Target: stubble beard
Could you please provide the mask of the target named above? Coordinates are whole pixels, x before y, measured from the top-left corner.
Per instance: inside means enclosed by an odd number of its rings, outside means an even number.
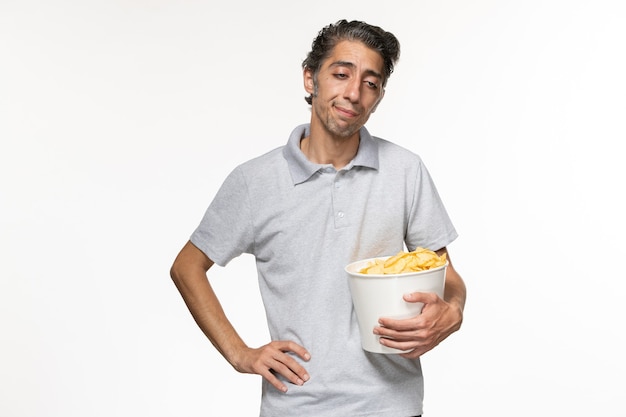
[[[336,119],[331,112],[327,112],[324,119],[320,119],[326,131],[333,137],[337,139],[349,139],[356,133],[361,129],[362,123],[351,123],[345,122],[341,120]]]
[[[354,135],[354,134],[360,130],[360,126],[350,124],[348,125],[341,125],[335,120],[329,117],[327,121],[326,126],[327,131],[337,138],[342,139],[348,139]]]

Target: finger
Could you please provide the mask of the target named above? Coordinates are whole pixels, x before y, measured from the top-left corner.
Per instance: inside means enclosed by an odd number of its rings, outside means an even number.
[[[272,371],[273,370],[269,369],[268,370],[261,372],[260,375],[264,378],[273,386],[280,391],[285,393],[288,391],[288,387],[278,379]]]
[[[401,356],[406,358],[413,359],[417,358],[421,356],[427,352],[433,349],[437,344],[424,341],[420,342],[412,340],[406,341],[402,341],[381,337],[379,342],[384,346],[399,350],[405,352],[400,354]]]
[[[284,377],[291,382],[297,385],[301,385],[310,379],[308,372],[293,356],[287,353],[294,353],[306,361],[310,360],[310,354],[301,346],[293,342],[287,341],[276,341],[271,343],[272,347],[274,351],[266,365]]]
[[[426,340],[424,332],[417,330],[404,331],[400,330],[391,329],[386,327],[376,327],[373,332],[374,334],[384,338],[400,342],[407,342],[411,341],[419,343]]]
[[[433,349],[437,346],[437,343],[433,344],[431,344],[421,345],[408,352],[400,354],[401,356],[406,358],[413,359],[420,357],[426,353]],[[408,349],[403,349],[406,350],[410,350]]]
[[[278,347],[282,352],[292,352],[299,356],[302,360],[309,361],[311,357],[308,351],[302,346],[296,343],[291,341],[285,342],[278,342],[285,346]]]
[[[256,373],[262,376],[276,388],[283,392],[287,392],[288,389],[282,380],[277,377],[278,374],[293,384],[298,385],[303,385],[305,381],[296,374],[291,369],[285,362],[289,359],[293,360],[287,355],[277,350],[274,354],[276,357],[269,356],[264,359],[262,364]]]
[[[407,353],[411,353],[415,350],[419,348],[419,346],[416,342],[412,341],[398,341],[398,340],[381,337],[379,340],[380,344],[384,346],[402,351],[406,351]]]
[[[384,337],[380,337],[379,341],[382,345],[396,349],[398,349],[407,352],[402,355],[408,358],[416,358],[421,356],[434,348],[439,344],[440,340],[431,337],[421,338],[402,338],[399,336],[394,338]]]
[[[384,333],[390,331],[400,331],[404,332],[411,331],[418,331],[421,327],[421,321],[420,316],[416,316],[408,319],[395,319],[384,317],[379,318],[379,322],[380,326],[375,328],[375,330],[378,330]]]
[[[276,362],[272,369],[275,373],[280,375],[284,378],[291,383],[295,385],[302,386],[305,382],[304,378],[300,377],[300,375],[293,371],[290,366],[286,365],[285,363],[280,361],[276,361]],[[306,371],[302,373],[306,376]]]
[[[433,292],[413,292],[402,295],[405,301],[414,303],[417,302],[421,302],[427,304],[436,302],[439,298],[437,294]]]
[[[293,357],[289,355],[284,354],[280,359],[281,365],[285,366],[285,372],[281,373],[286,377],[293,383],[300,385],[309,380],[310,377],[306,369],[297,361]]]
[[[417,348],[409,352],[404,353],[400,353],[399,356],[409,359],[416,359],[420,357],[429,350],[421,349],[417,349]]]

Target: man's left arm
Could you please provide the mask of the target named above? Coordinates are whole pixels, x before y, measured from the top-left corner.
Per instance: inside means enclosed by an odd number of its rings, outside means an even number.
[[[379,326],[374,329],[374,333],[381,336],[380,343],[386,346],[406,351],[411,351],[400,355],[409,358],[416,358],[431,350],[453,333],[460,329],[463,319],[463,314],[466,298],[466,286],[460,275],[455,269],[446,248],[436,251],[440,256],[445,253],[449,263],[446,272],[446,280],[443,300],[436,293],[426,293],[418,292],[407,294],[403,298],[408,302],[420,302],[424,304],[421,314],[412,318],[401,320],[383,318],[379,319]]]

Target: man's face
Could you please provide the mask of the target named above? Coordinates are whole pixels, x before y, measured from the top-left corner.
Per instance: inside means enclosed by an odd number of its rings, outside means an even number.
[[[306,91],[313,95],[311,124],[322,128],[336,138],[351,138],[364,125],[385,93],[382,87],[383,60],[379,53],[357,41],[342,41],[337,44],[332,53],[323,63],[316,78],[309,70],[304,70],[304,81]]]

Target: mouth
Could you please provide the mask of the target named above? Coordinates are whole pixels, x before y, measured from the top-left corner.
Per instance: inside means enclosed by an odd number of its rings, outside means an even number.
[[[343,107],[335,105],[335,109],[340,116],[347,118],[356,118],[358,115],[358,113],[348,108]]]

